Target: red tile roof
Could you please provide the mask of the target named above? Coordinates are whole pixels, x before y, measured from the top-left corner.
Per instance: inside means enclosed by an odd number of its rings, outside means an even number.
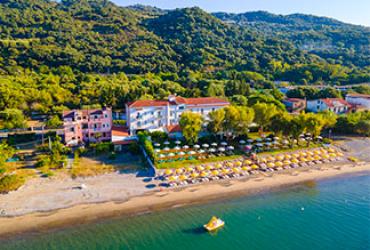
[[[347,94],[347,97],[357,97],[361,98],[370,99],[370,95],[364,94],[360,94],[354,93],[352,94]]]
[[[123,136],[121,137],[127,136],[125,137],[129,136],[128,128],[124,127],[120,127],[114,126],[112,128],[112,136]]]
[[[351,106],[348,102],[343,99],[339,98],[324,98],[326,99],[321,99],[321,101],[322,101],[329,107],[335,107],[337,102],[338,103],[339,103],[345,106]]]
[[[166,127],[168,132],[168,133],[181,132],[182,130],[180,126],[181,125],[170,125]]]
[[[185,104],[190,105],[228,105],[229,103],[229,102],[221,98],[215,97],[207,97],[193,98],[189,98],[177,97],[176,100],[176,102]]]
[[[289,102],[300,102],[305,101],[305,99],[295,98],[286,98],[288,99],[284,99],[284,101]]]
[[[133,107],[142,107],[159,106],[167,106],[169,102],[168,101],[150,100],[138,100],[130,103],[128,103],[128,106],[132,108]]]

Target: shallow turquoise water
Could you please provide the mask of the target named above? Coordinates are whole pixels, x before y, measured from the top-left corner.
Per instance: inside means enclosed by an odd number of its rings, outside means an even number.
[[[269,249],[363,249],[370,250],[370,175],[364,175],[332,179],[293,187],[280,191],[208,204],[182,208],[129,218],[120,218],[89,225],[82,225],[72,228],[35,235],[25,235],[5,241],[0,241],[0,250],[21,249],[38,249],[43,250],[49,249],[149,249],[153,250],[160,249]],[[219,216],[226,221],[226,226],[216,233],[210,234],[203,231],[201,227],[213,215]]]

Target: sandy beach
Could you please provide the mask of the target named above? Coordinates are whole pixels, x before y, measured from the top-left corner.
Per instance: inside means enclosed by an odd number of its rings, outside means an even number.
[[[197,185],[176,189],[165,189],[161,191],[145,191],[130,194],[135,194],[140,195],[135,197],[127,198],[131,196],[126,193],[119,200],[116,196],[112,196],[112,200],[108,202],[104,202],[97,197],[94,203],[82,204],[47,212],[42,212],[28,213],[24,215],[0,218],[0,236],[4,236],[24,232],[34,232],[80,223],[84,223],[114,216],[146,213],[154,210],[165,209],[197,203],[234,196],[251,194],[265,190],[292,185],[305,182],[342,175],[352,174],[366,172],[370,172],[370,164],[347,164],[341,165],[326,165],[321,168],[306,170],[290,171],[269,176],[262,175],[254,177]]]

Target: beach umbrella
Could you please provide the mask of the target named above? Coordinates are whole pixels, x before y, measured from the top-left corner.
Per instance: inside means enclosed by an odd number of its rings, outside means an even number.
[[[327,152],[331,153],[335,153],[336,151],[334,149],[330,148],[328,148]]]
[[[167,179],[171,182],[173,182],[177,180],[179,178],[176,176],[171,176]]]
[[[169,153],[168,156],[171,157],[175,156],[175,154],[173,153]]]
[[[184,149],[189,149],[189,146],[188,145],[184,145],[183,148]]]
[[[183,169],[179,168],[175,170],[176,174],[180,174],[184,172]]]
[[[320,136],[317,136],[316,139],[318,140],[322,140],[324,138]]]
[[[281,144],[277,141],[274,141],[273,144],[275,145],[279,145]]]
[[[203,144],[202,147],[205,148],[209,148],[209,145],[207,144]]]
[[[169,141],[165,141],[164,144],[165,145],[169,145],[171,143]]]
[[[247,145],[246,147],[245,145],[245,150],[249,150],[248,151],[252,149],[252,146],[251,145]]]
[[[291,155],[293,156],[291,157],[298,158],[301,156],[299,154],[295,153]]]
[[[225,146],[229,145],[226,143],[228,142],[221,142],[220,145]]]
[[[179,155],[185,155],[185,153],[183,152],[179,152]]]
[[[282,143],[286,145],[290,144],[289,143],[289,141],[287,140],[283,140]]]
[[[240,167],[242,164],[242,162],[238,161],[237,160],[234,164],[234,166],[236,166]]]
[[[301,155],[299,156],[305,156],[303,157],[307,156],[307,153],[303,152],[298,153]]]
[[[334,158],[338,156],[334,153],[331,153],[328,155],[332,158]]]
[[[208,172],[204,171],[202,171],[200,175],[202,177],[207,177],[208,176]]]
[[[272,138],[276,141],[280,139],[279,137],[274,137]]]
[[[173,173],[174,172],[170,169],[166,169],[164,173],[166,174],[164,175],[169,175]]]
[[[306,139],[305,138],[301,138],[298,140],[302,141],[306,141]]]
[[[264,140],[262,138],[258,138],[257,137],[256,142],[262,142]]]
[[[208,150],[210,151],[209,152],[213,153],[216,152],[216,149],[212,148]]]
[[[260,158],[259,161],[263,163],[266,163],[267,161],[267,159],[265,158]]]
[[[275,164],[271,162],[269,162],[268,164],[267,162],[267,167],[271,168],[275,167]]]
[[[258,147],[262,147],[265,146],[261,143],[257,143],[256,146]]]
[[[177,140],[175,142],[176,145],[180,145],[181,143],[181,141]]]
[[[191,151],[190,150],[189,154],[193,155],[197,153],[195,151]]]
[[[177,146],[173,149],[178,150],[182,149],[178,146]]]
[[[192,172],[194,169],[191,167],[186,167],[185,171],[188,172]]]
[[[205,153],[205,150],[201,149],[202,150],[197,151],[202,154],[203,153]]]
[[[159,157],[160,158],[164,158],[166,156],[164,154],[160,154]]]
[[[225,148],[224,147],[220,147],[219,146],[218,151],[223,152],[225,151]]]
[[[243,168],[242,166],[242,170],[247,171],[251,170],[251,167],[244,166]]]
[[[160,147],[161,144],[159,143],[155,143],[154,146],[156,147]]]
[[[193,148],[198,149],[200,148],[200,145],[196,144],[193,146]]]
[[[233,169],[232,167],[232,171],[235,173],[239,173],[239,169],[234,167]]]
[[[284,159],[285,157],[283,155],[279,155],[274,158],[279,161],[285,160]]]
[[[290,165],[291,163],[291,161],[287,160],[286,160],[282,163],[285,165]]]
[[[297,163],[295,164],[299,163],[299,160],[295,158],[290,161],[293,163]]]
[[[244,140],[240,140],[239,143],[240,144],[242,145],[246,143],[246,141]]]
[[[199,171],[203,171],[204,169],[204,167],[200,165],[195,168]]]
[[[329,159],[331,157],[327,154],[323,154],[321,157],[324,159]]]
[[[285,159],[289,159],[288,160],[292,158],[292,156],[288,154],[284,155]]]
[[[254,164],[254,165],[251,166],[251,168],[255,170],[259,169],[259,167],[258,166]]]
[[[158,149],[153,150],[157,153],[158,153],[162,150]]]
[[[215,167],[219,169],[222,168],[222,164],[218,163],[217,163]]]
[[[171,149],[169,147],[165,147],[164,149],[165,151],[169,151]]]
[[[314,159],[312,156],[309,156],[305,159],[308,159],[306,160],[310,162],[315,160]]]
[[[219,171],[215,170],[214,170],[210,173],[215,176],[219,175]]]
[[[252,163],[252,161],[250,160],[245,160],[243,163],[246,165],[251,165]]]
[[[321,156],[317,155],[315,155],[312,157],[316,160],[321,160]]]
[[[222,173],[224,174],[228,174],[229,173],[229,169],[222,169]]]
[[[194,172],[191,174],[192,179],[193,178],[196,178],[200,175],[198,173]]]
[[[248,139],[247,142],[251,144],[252,143],[255,141],[252,139]]]
[[[275,158],[270,156],[265,159],[270,162],[276,161],[275,160]]]
[[[213,166],[209,165],[207,165],[205,169],[208,170],[214,169],[213,168]]]
[[[310,156],[313,156],[315,154],[311,151],[307,151],[306,154]]]
[[[229,162],[227,162],[226,165],[228,167],[233,167],[233,163]]]
[[[300,157],[299,160],[302,162],[306,162],[308,160],[304,157]]]
[[[179,178],[182,182],[183,181],[187,179],[187,176],[183,175],[180,175]]]
[[[214,142],[214,143],[211,144],[212,147],[217,147],[218,144]]]
[[[314,154],[319,155],[322,153],[320,150],[314,150]]]
[[[283,163],[279,161],[277,161],[276,163],[275,161],[275,166],[278,167],[282,167],[283,165]]]
[[[229,146],[228,145],[227,150],[234,150],[234,147],[233,146]]]
[[[265,138],[265,141],[270,142],[273,140],[270,138]]]
[[[340,152],[339,153],[338,151],[337,156],[342,157],[344,156],[344,154]]]

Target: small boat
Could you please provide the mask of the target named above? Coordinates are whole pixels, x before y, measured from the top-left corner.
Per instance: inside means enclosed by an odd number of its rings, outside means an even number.
[[[221,220],[221,219],[214,216],[213,216],[210,221],[206,224],[204,226],[205,229],[210,232],[211,231],[213,231],[219,228],[224,226],[225,222]]]

